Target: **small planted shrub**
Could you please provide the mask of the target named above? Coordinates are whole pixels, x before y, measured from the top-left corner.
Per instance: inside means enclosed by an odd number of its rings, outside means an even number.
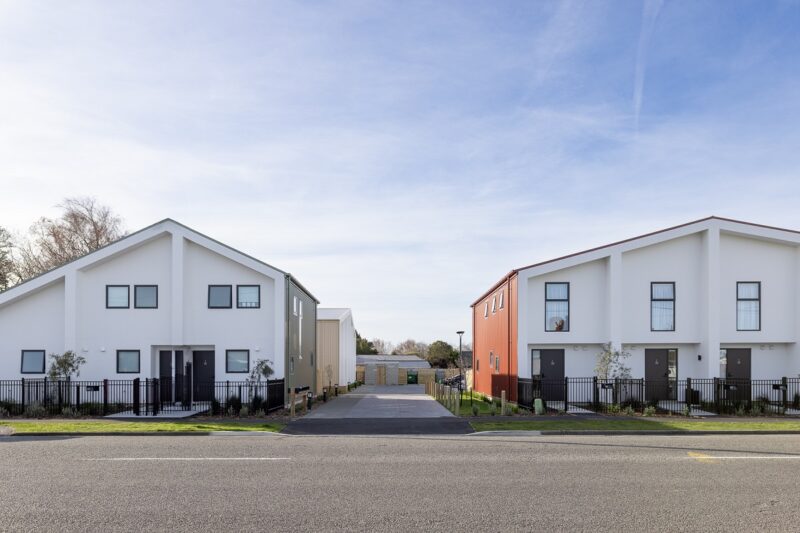
[[[489,411],[491,416],[496,416],[497,412],[497,408],[495,404],[496,403],[491,403]]]
[[[628,416],[632,416],[635,415],[635,411],[633,407],[634,406],[629,405],[625,407],[623,411],[622,411],[624,415]]]
[[[2,406],[0,406],[0,419],[10,417],[10,412],[9,410]]]
[[[611,414],[619,414],[620,410],[620,406],[617,404],[611,404],[608,408],[608,412]]]
[[[231,409],[236,413],[240,411],[242,407],[242,402],[239,396],[234,395],[227,398],[227,406]]]
[[[262,397],[259,395],[254,395],[251,404],[252,411],[255,412],[261,410],[264,405],[264,401]]]
[[[512,405],[511,408],[511,413],[515,415],[517,415],[518,414],[520,409],[519,406],[516,405]]]
[[[231,406],[230,408],[229,406],[226,412],[227,416],[234,417],[238,415],[240,413],[234,409],[235,408]]]
[[[480,411],[479,406],[475,404],[473,404],[472,407],[472,415],[474,416],[478,416]]]
[[[222,414],[222,410],[220,402],[215,398],[211,400],[211,414],[217,416]]]
[[[264,418],[266,415],[265,411],[262,409],[260,409],[255,412],[255,416],[259,418]]]
[[[48,416],[48,412],[42,405],[38,404],[32,404],[25,407],[24,416],[27,418],[43,418]]]
[[[736,416],[745,416],[747,413],[744,405],[740,404],[736,409],[735,412]]]
[[[688,405],[687,405],[683,407],[683,415],[687,417],[691,416],[690,415],[690,409]]]
[[[69,407],[64,407],[62,410],[61,415],[66,418],[76,418],[80,415],[79,414],[75,408],[71,407],[67,406]]]
[[[240,409],[239,413],[239,417],[248,417],[249,415],[249,410],[248,406],[242,406]]]
[[[656,409],[653,405],[649,405],[644,409],[643,414],[646,417],[651,417],[655,415],[656,413]]]

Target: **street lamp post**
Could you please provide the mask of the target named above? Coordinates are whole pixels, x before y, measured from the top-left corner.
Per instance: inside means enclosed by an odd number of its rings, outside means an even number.
[[[456,332],[459,336],[459,375],[460,379],[459,380],[459,396],[461,396],[462,390],[462,381],[464,380],[463,369],[463,360],[462,341],[462,337],[465,331],[458,331]]]

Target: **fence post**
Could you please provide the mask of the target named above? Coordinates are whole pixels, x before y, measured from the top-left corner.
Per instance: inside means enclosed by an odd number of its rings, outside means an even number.
[[[720,396],[719,378],[713,378],[714,396],[714,400],[715,410],[717,414],[720,414],[720,400],[719,396]]]
[[[43,392],[43,405],[44,407],[48,407],[49,403],[49,401],[47,377],[45,376],[43,380],[44,391]]]
[[[159,412],[160,402],[160,380],[157,378],[153,378],[153,406],[152,413],[155,417]]]
[[[782,384],[781,388],[783,408],[784,414],[788,408],[788,381],[787,377],[781,377],[781,384]]]
[[[692,396],[693,394],[691,382],[691,378],[687,376],[686,383],[685,398],[685,402],[687,406],[687,411],[689,416],[691,416],[692,410]]]
[[[25,410],[25,380],[23,377],[21,380],[21,408],[23,414]]]
[[[506,412],[506,391],[502,389],[501,394],[501,411],[500,416],[504,416]]]
[[[103,414],[105,417],[108,413],[108,403],[109,405],[108,396],[108,387],[109,383],[108,379],[103,379]]]
[[[133,411],[136,416],[140,415],[140,378],[135,378],[132,382],[132,391]]]
[[[75,407],[76,411],[80,411],[80,384],[76,382],[75,389]]]
[[[595,411],[599,411],[599,400],[598,379],[596,375],[592,379],[593,390],[592,401],[593,406]]]
[[[564,377],[564,412],[567,413],[568,411],[568,377]]]
[[[619,405],[620,404],[619,397],[619,378],[614,378],[614,387],[612,395],[612,400],[615,405]]]

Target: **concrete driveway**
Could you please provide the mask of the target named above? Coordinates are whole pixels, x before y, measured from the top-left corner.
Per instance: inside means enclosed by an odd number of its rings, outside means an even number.
[[[424,385],[410,385],[396,386],[379,385],[375,386],[362,386],[350,393],[333,399],[315,409],[304,418],[309,419],[345,419],[406,418],[410,419],[452,417],[452,413],[425,393]]]

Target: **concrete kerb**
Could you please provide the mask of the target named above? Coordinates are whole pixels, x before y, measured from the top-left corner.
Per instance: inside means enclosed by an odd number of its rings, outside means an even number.
[[[675,436],[750,435],[800,435],[800,430],[728,430],[702,430],[696,431],[674,430],[492,430],[470,433],[469,437],[484,436],[496,436],[500,437],[519,436],[624,436]]]

